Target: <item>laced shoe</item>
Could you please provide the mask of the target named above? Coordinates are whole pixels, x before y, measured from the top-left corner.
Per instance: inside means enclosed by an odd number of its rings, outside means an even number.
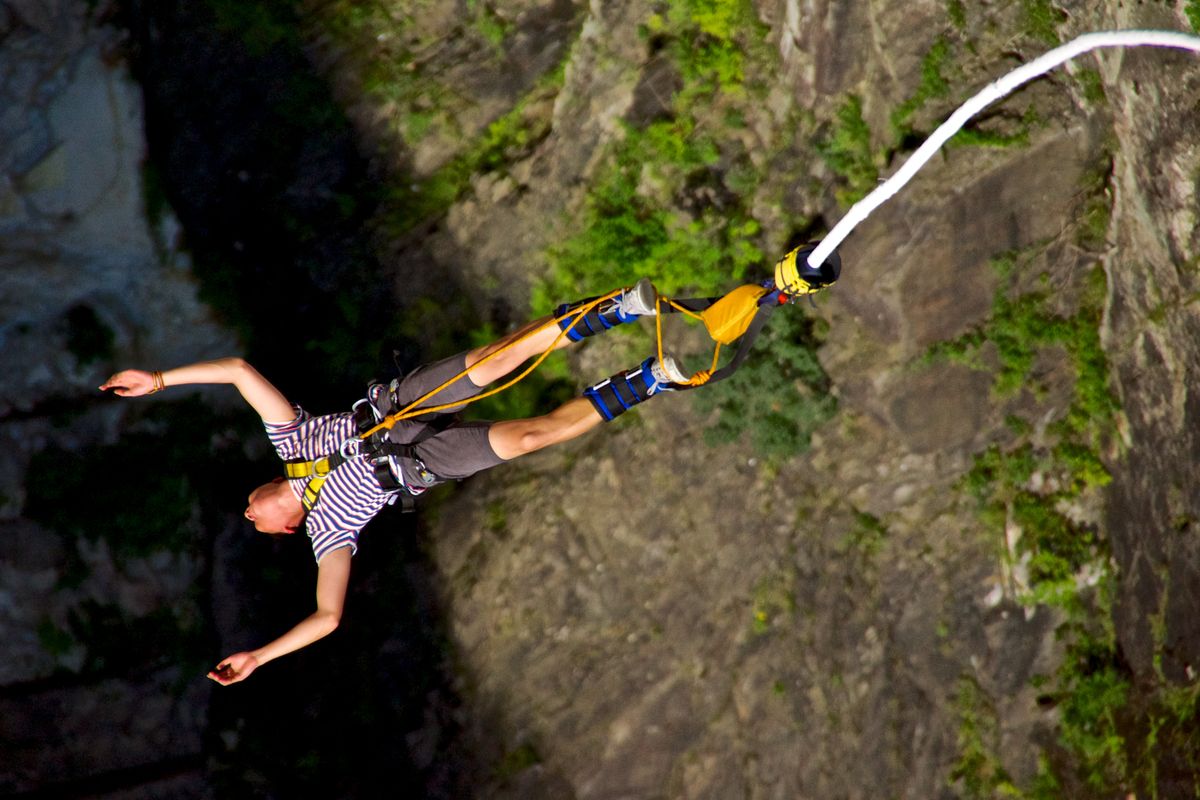
[[[670,353],[664,353],[662,361],[659,361],[657,357],[651,357],[648,363],[651,374],[654,378],[655,386],[649,393],[653,394],[668,388],[664,384],[685,384],[689,379],[680,366],[677,360]]]
[[[591,310],[582,316],[572,316],[568,313],[595,299],[594,297],[568,304],[559,305],[554,314],[559,318],[559,327],[568,331],[567,336],[572,341],[579,341],[584,338],[599,334],[613,327],[634,321],[641,316],[656,314],[657,293],[649,278],[643,278],[616,297]]]
[[[633,286],[625,290],[617,300],[615,308],[622,321],[630,321],[637,316],[647,316],[656,314],[657,291],[648,277],[643,277]]]

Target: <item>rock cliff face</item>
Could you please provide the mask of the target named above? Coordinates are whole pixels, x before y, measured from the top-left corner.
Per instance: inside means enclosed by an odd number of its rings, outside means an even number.
[[[401,786],[431,797],[659,798],[1096,796],[1096,792],[1189,796],[1200,759],[1185,730],[1194,722],[1197,619],[1200,327],[1196,219],[1200,61],[1187,53],[1111,52],[1077,62],[993,108],[843,245],[844,275],[827,299],[782,312],[816,319],[819,361],[838,410],[811,433],[811,447],[767,453],[750,444],[770,405],[737,443],[704,443],[719,414],[685,396],[662,397],[592,435],[445,490],[421,516],[420,553],[387,534],[405,523],[385,515],[364,534],[347,631],[252,678],[259,688],[213,694],[176,662],[118,658],[99,644],[161,615],[196,635],[178,645],[182,665],[275,633],[311,596],[303,548],[245,542],[226,507],[248,472],[233,461],[264,454],[223,417],[199,445],[230,482],[188,478],[202,502],[178,524],[203,545],[118,550],[106,538],[75,535],[30,482],[56,461],[162,429],[162,420],[84,396],[115,365],[184,362],[237,348],[201,303],[165,197],[176,205],[209,297],[280,373],[302,365],[244,301],[251,288],[285,279],[319,354],[339,357],[310,380],[343,378],[364,362],[340,358],[350,341],[393,337],[412,363],[462,345],[484,321],[497,330],[530,314],[530,292],[570,286],[562,254],[593,218],[618,147],[668,121],[687,127],[678,152],[718,132],[709,161],[639,164],[630,203],[664,203],[675,236],[745,213],[764,256],[754,279],[795,239],[820,234],[966,96],[1003,71],[1082,31],[1123,27],[1188,29],[1187,4],[766,1],[711,9],[644,3],[497,2],[460,7],[309,2],[280,17],[260,4],[123,4],[107,26],[81,5],[0,2],[0,159],[2,434],[14,455],[0,464],[0,620],[10,656],[0,670],[0,732],[15,756],[0,769],[0,790],[200,796],[237,785],[264,797],[315,786],[341,797]],[[645,357],[649,325],[633,337],[592,340],[565,363],[580,386]],[[368,194],[332,114],[289,81],[302,50],[347,116],[376,188]],[[140,68],[159,171],[144,169],[141,93],[125,71],[129,51]],[[667,334],[692,362],[702,345],[676,324]],[[823,391],[797,378],[778,405]],[[37,719],[48,719],[72,744],[51,747]],[[696,89],[712,64],[727,65],[716,90]],[[305,121],[274,142],[277,113]],[[312,674],[340,673],[340,687],[312,687]]]
[[[94,388],[112,371],[114,362],[175,363],[235,351],[234,339],[199,301],[189,259],[176,245],[178,226],[167,210],[148,214],[143,184],[144,140],[140,91],[120,59],[120,31],[99,26],[83,3],[6,2],[0,5],[0,344],[0,406],[5,454],[0,471],[0,632],[6,647],[0,674],[0,737],[5,743],[0,792],[18,793],[51,783],[79,787],[74,781],[129,769],[144,780],[168,790],[177,776],[199,766],[208,690],[197,683],[180,689],[180,665],[155,665],[126,677],[121,668],[132,661],[112,653],[108,668],[97,664],[97,654],[62,634],[80,614],[103,610],[106,619],[143,618],[172,607],[198,612],[188,593],[202,566],[188,555],[159,551],[120,561],[106,541],[66,540],[30,521],[27,478],[30,461],[43,451],[110,443],[127,425],[126,410],[97,396]],[[84,507],[97,499],[82,491],[67,501]],[[73,564],[79,578],[63,580]]]

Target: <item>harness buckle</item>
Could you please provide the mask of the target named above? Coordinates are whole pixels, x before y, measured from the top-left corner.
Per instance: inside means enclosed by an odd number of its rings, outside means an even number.
[[[339,448],[339,452],[344,458],[349,459],[354,458],[360,455],[363,441],[361,438],[355,437],[343,442]]]

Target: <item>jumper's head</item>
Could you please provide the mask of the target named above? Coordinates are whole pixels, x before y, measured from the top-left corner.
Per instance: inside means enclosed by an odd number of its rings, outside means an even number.
[[[283,478],[278,478],[257,488],[248,496],[248,505],[243,515],[254,524],[256,530],[267,533],[288,534],[296,532],[304,517],[304,510],[300,501]]]
[[[775,280],[776,288],[788,295],[811,295],[832,285],[840,275],[841,264],[840,257],[836,251],[831,252],[824,262],[816,267],[809,266],[807,259],[819,243],[813,242],[794,249],[777,262],[775,269]]]

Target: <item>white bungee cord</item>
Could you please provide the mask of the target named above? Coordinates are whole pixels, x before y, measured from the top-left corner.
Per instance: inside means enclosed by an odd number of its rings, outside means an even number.
[[[809,267],[818,268],[846,237],[879,206],[899,191],[968,120],[988,105],[1010,93],[1017,88],[1081,54],[1100,48],[1150,46],[1174,48],[1200,52],[1200,37],[1176,32],[1153,30],[1127,30],[1085,34],[1050,51],[989,84],[959,107],[906,161],[897,172],[855,204],[807,257]]]

